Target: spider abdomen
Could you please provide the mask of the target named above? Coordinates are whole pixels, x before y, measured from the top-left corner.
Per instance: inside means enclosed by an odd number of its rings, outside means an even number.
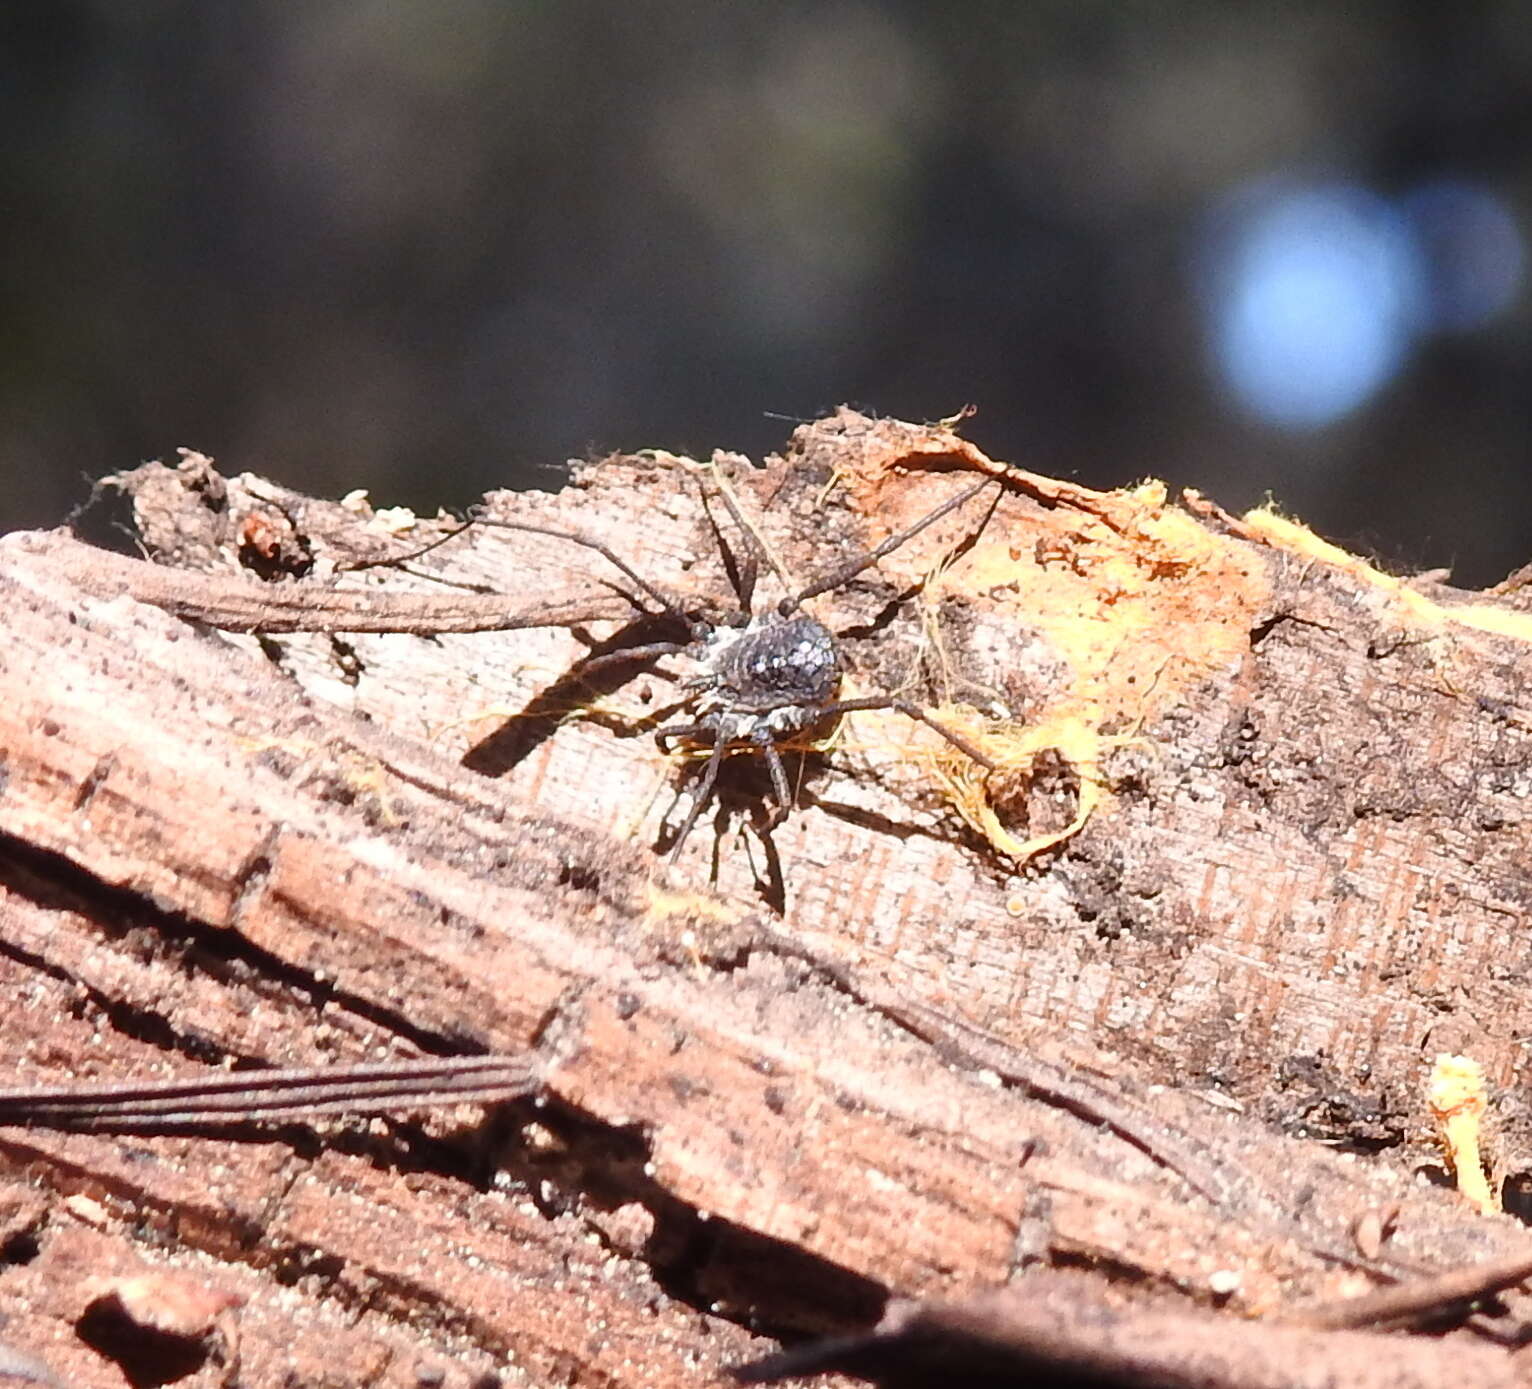
[[[732,709],[756,713],[789,706],[821,706],[834,700],[840,681],[839,659],[832,633],[815,619],[803,615],[785,619],[771,615],[753,620],[743,632],[718,650],[711,663],[716,693]]]

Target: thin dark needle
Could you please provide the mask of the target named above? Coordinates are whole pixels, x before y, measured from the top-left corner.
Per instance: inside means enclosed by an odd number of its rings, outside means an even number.
[[[347,1113],[370,1114],[465,1103],[490,1103],[532,1094],[540,1085],[538,1066],[532,1057],[492,1056],[427,1057],[354,1066],[241,1071],[154,1082],[103,1082],[0,1090],[0,1124],[70,1129],[132,1129]]]

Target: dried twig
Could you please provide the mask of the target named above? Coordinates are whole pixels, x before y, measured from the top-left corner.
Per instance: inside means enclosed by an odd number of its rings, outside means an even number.
[[[29,533],[11,538],[11,542],[46,557],[80,590],[101,598],[132,597],[184,619],[203,622],[226,631],[276,633],[313,632],[441,634],[509,630],[548,626],[572,626],[587,622],[632,617],[634,606],[619,595],[591,594],[544,602],[520,603],[503,596],[446,591],[439,593],[394,592],[383,588],[331,589],[316,583],[273,584],[171,569],[91,547],[59,534]]]

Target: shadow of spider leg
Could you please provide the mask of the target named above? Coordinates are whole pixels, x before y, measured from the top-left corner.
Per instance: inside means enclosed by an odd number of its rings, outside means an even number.
[[[503,733],[472,750],[463,764],[492,775],[508,771],[552,733],[572,705],[581,708],[585,694],[602,695],[620,687],[645,667],[664,657],[688,653],[710,626],[698,620],[683,602],[641,576],[604,542],[580,532],[534,523],[491,518],[479,514],[471,524],[550,537],[596,552],[629,580],[633,587],[659,607],[658,613],[621,585],[611,584],[635,609],[636,619],[614,637],[597,643],[522,711],[509,737]],[[676,635],[658,640],[633,641],[635,634],[654,635],[672,631]]]

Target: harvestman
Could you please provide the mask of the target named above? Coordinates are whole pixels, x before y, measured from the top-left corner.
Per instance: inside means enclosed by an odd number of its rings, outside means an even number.
[[[615,649],[581,662],[570,674],[581,677],[610,666],[682,654],[699,664],[700,672],[682,682],[693,721],[662,726],[654,733],[662,752],[675,742],[710,746],[690,807],[668,855],[673,864],[713,793],[723,757],[732,748],[753,748],[765,758],[776,803],[766,827],[778,825],[791,809],[793,798],[779,744],[831,719],[856,711],[893,710],[928,727],[989,772],[998,765],[969,740],[906,699],[887,694],[838,699],[843,669],[835,633],[800,609],[809,600],[840,588],[998,480],[987,477],[828,575],[757,612],[752,605],[762,548],[726,491],[719,492],[746,544],[745,561],[733,577],[741,610],[732,620],[714,623],[692,616],[678,600],[644,578],[603,542],[581,533],[518,520],[503,520],[472,513],[469,523],[543,535],[573,543],[597,553],[661,608],[660,614],[688,634],[686,641],[658,641]],[[453,537],[449,536],[402,558],[413,558]]]

